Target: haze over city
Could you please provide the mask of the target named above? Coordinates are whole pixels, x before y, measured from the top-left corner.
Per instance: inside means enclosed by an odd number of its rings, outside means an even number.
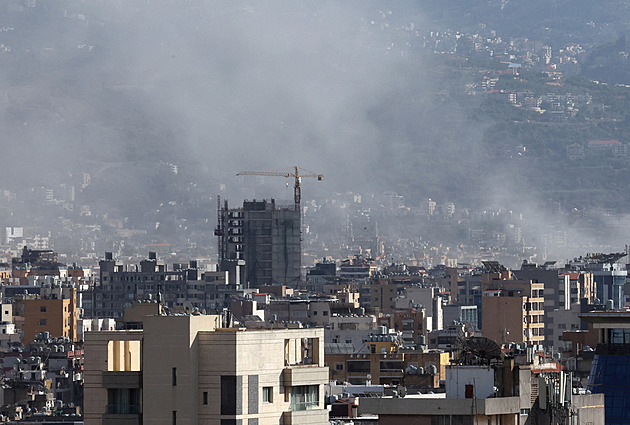
[[[627,364],[630,360],[630,190],[630,5],[620,0],[420,0],[384,1],[110,0],[6,0],[0,3],[0,170],[0,423],[153,424],[321,424],[478,423],[623,424],[630,418]]]
[[[24,204],[24,191],[76,186],[74,206],[87,205],[94,216],[126,220],[127,225],[149,231],[161,220],[164,231],[147,238],[165,243],[177,238],[158,216],[159,206],[175,202],[189,211],[166,221],[188,215],[215,221],[215,198],[219,194],[237,204],[242,198],[291,198],[282,180],[235,178],[240,170],[271,170],[297,165],[327,176],[320,184],[305,183],[305,198],[323,204],[334,193],[362,193],[364,200],[387,191],[403,196],[406,207],[423,209],[429,197],[442,204],[455,203],[458,212],[518,215],[526,246],[536,247],[535,255],[567,259],[591,250],[623,249],[628,231],[625,218],[626,196],[600,196],[612,184],[600,170],[559,157],[568,143],[552,128],[541,137],[557,144],[552,155],[546,154],[539,140],[529,140],[526,129],[505,129],[504,116],[476,115],[489,101],[470,88],[482,81],[466,63],[467,58],[489,57],[498,71],[522,60],[512,40],[502,58],[503,41],[536,36],[521,26],[516,14],[536,9],[513,2],[485,9],[505,16],[487,14],[486,22],[474,22],[485,8],[477,5],[463,21],[435,3],[400,2],[386,7],[378,2],[304,2],[234,3],[194,1],[185,3],[107,2],[22,3],[10,1],[2,6],[4,81],[2,119],[5,136],[3,163],[5,189],[19,196],[4,210],[6,225],[30,227],[17,218],[33,208]],[[562,57],[568,41],[592,49],[625,24],[612,18],[580,35],[569,30],[575,10],[564,20],[546,22],[552,33],[541,33],[537,39],[559,51],[557,67],[567,67],[567,78],[576,73]],[[473,31],[494,35],[489,46],[463,47]],[[439,243],[440,235],[428,235],[421,229],[411,234]],[[614,166],[613,180],[627,175],[627,166]],[[45,219],[54,234],[58,212]],[[90,185],[76,185],[82,174],[90,175]],[[535,46],[527,58],[540,58],[540,46]],[[561,129],[570,124],[564,119],[552,125]],[[532,69],[544,69],[542,62],[532,61]],[[511,34],[505,22],[517,21]],[[562,243],[548,243],[559,234]],[[507,101],[501,108],[514,109]]]

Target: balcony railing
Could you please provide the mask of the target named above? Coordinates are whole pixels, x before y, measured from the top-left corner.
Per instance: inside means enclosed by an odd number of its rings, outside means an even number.
[[[630,355],[630,344],[613,343],[611,344],[598,344],[596,347],[596,354],[607,355]]]
[[[317,401],[300,402],[292,401],[290,405],[290,410],[293,411],[302,411],[316,409],[318,408],[319,402]]]
[[[141,405],[128,405],[112,404],[108,404],[106,410],[106,414],[123,414],[137,415],[142,413]]]

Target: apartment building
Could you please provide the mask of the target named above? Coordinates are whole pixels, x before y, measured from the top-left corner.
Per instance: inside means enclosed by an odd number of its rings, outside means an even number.
[[[485,318],[482,330],[484,336],[500,344],[511,342],[519,343],[524,342],[531,345],[542,345],[545,339],[544,322],[545,315],[544,308],[544,293],[545,287],[544,283],[535,283],[531,281],[496,279],[485,283],[482,299],[482,310]]]
[[[87,332],[85,342],[85,384],[84,415],[85,425],[130,424],[259,424],[328,424],[328,412],[324,408],[324,386],[328,380],[328,368],[324,367],[324,329],[305,329],[247,330],[240,328],[221,328],[221,317],[213,315],[179,315],[175,316],[148,316],[143,319],[143,330]]]
[[[16,297],[14,303],[14,314],[20,317],[20,320],[16,320],[23,334],[22,338],[24,343],[27,344],[35,339],[36,334],[46,331],[53,337],[63,337],[68,338],[72,341],[76,341],[78,311],[76,301],[76,289],[69,287],[61,288],[42,288],[42,295],[21,295]]]

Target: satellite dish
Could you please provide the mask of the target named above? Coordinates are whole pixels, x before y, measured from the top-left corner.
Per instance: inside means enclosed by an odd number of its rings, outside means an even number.
[[[183,303],[184,312],[187,314],[192,314],[194,310],[194,308],[191,302],[187,300]]]
[[[456,354],[455,359],[456,363],[466,365],[478,365],[489,364],[491,360],[500,359],[502,354],[501,350],[497,343],[494,341],[484,337],[471,337],[467,338],[458,338],[456,345]]]

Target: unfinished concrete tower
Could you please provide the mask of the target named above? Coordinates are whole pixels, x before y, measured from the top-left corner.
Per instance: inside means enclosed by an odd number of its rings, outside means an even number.
[[[275,199],[268,201],[244,201],[242,208],[229,209],[226,202],[220,210],[220,232],[216,235],[221,239],[219,257],[221,262],[236,260],[245,260],[245,265],[241,269],[241,282],[244,286],[253,287],[275,284],[285,284],[289,286],[297,286],[301,276],[301,223],[300,212],[291,205],[283,206],[276,205]]]

